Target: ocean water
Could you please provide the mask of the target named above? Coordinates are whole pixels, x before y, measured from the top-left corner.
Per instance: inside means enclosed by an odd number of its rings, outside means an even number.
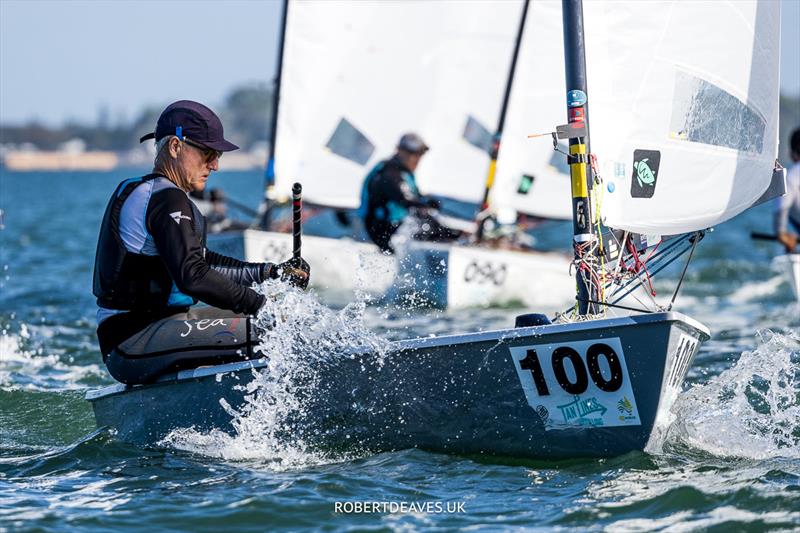
[[[279,438],[280,415],[298,400],[277,380],[257,384],[274,391],[280,403],[239,414],[239,432],[233,436],[187,430],[174,433],[158,446],[142,448],[118,442],[108,430],[97,429],[84,392],[113,382],[104,369],[96,346],[91,278],[97,231],[107,198],[118,181],[134,173],[2,173],[0,179],[0,531],[152,531],[298,531],[507,531],[511,530],[720,531],[800,530],[800,309],[789,288],[769,265],[777,246],[748,239],[750,230],[769,230],[769,208],[763,205],[715,229],[700,245],[675,308],[705,323],[713,331],[711,340],[702,345],[677,404],[662,453],[636,453],[604,460],[534,461],[436,454],[413,449],[369,455],[357,450],[333,458],[311,452],[301,443]],[[284,321],[289,328],[320,321],[341,332],[336,343],[366,343],[379,348],[385,340],[508,327],[523,309],[497,309],[450,312],[352,306],[329,309],[309,295],[275,302],[295,311]],[[211,186],[224,186],[231,198],[256,207],[262,182],[259,172],[214,175]],[[542,241],[553,244],[570,237],[567,225],[555,225],[542,229]],[[655,285],[664,300],[678,275],[675,268]],[[290,360],[282,360],[283,371],[292,371]]]

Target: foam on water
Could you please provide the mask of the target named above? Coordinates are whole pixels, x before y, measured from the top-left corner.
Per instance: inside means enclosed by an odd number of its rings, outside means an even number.
[[[237,409],[222,403],[231,416],[235,431],[233,436],[217,430],[203,433],[190,428],[173,431],[160,444],[180,449],[230,460],[252,460],[264,462],[273,470],[320,464],[351,458],[353,454],[332,456],[311,451],[304,434],[296,430],[307,415],[307,406],[325,372],[326,366],[336,357],[354,357],[355,353],[367,352],[380,363],[388,350],[388,341],[371,332],[364,324],[365,301],[359,300],[336,312],[323,306],[313,292],[306,293],[275,281],[267,281],[256,289],[266,296],[266,302],[258,314],[256,325],[262,342],[258,348],[266,357],[267,367],[254,372],[254,379],[242,387],[246,394],[244,407]]]
[[[0,334],[0,388],[6,390],[19,389],[34,390],[75,389],[85,387],[84,380],[105,377],[105,370],[96,364],[75,364],[71,361],[64,361],[61,355],[54,353],[48,353],[32,339],[31,327],[22,322],[17,333],[10,332],[7,326]],[[48,332],[40,332],[40,336],[46,336]]]
[[[747,283],[743,284],[728,297],[731,303],[744,303],[759,299],[776,294],[785,282],[783,275],[777,275],[763,281]]]
[[[673,409],[677,421],[670,427],[667,442],[680,443],[717,456],[756,459],[779,457],[800,458],[800,337],[797,333],[779,334],[765,329],[758,333],[758,344],[754,350],[744,352],[733,366],[704,384],[695,386],[679,397]]]

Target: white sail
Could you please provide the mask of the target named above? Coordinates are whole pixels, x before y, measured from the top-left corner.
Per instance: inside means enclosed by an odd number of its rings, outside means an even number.
[[[601,196],[601,214],[606,225],[643,234],[674,234],[706,228],[729,219],[752,205],[769,186],[777,150],[780,3],[776,2],[697,0],[690,1],[604,2],[584,2],[584,14],[591,152],[595,154],[604,183],[597,189]]]
[[[520,212],[551,219],[571,219],[569,167],[564,156],[554,151],[550,137],[531,139],[527,135],[554,130],[554,126],[567,122],[563,104],[565,81],[561,0],[535,0],[530,4],[511,94],[497,167],[496,182],[492,192],[491,206],[510,207]]]
[[[340,207],[358,207],[362,180],[374,164],[391,155],[401,134],[416,130],[432,148],[417,169],[418,185],[425,194],[439,194],[467,201],[479,202],[488,163],[486,152],[463,139],[468,118],[492,132],[496,126],[521,7],[520,2],[446,1],[428,2],[308,1],[290,3],[288,10],[276,147],[276,190],[289,191],[294,180],[302,181],[307,201]]]

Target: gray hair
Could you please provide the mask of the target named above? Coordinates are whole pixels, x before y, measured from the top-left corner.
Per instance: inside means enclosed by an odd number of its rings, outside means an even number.
[[[155,143],[156,151],[156,159],[158,156],[171,139],[172,138],[177,136],[171,135],[167,135]]]
[[[171,139],[179,137],[173,135],[168,135],[156,142],[156,153],[154,159],[154,163],[155,167],[166,167],[170,159],[168,151],[168,146]]]

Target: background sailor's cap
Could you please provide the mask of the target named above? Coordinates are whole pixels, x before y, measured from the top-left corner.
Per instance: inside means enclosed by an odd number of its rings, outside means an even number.
[[[415,133],[407,133],[402,135],[398,143],[397,148],[409,152],[423,154],[431,148],[424,142],[420,136]]]

